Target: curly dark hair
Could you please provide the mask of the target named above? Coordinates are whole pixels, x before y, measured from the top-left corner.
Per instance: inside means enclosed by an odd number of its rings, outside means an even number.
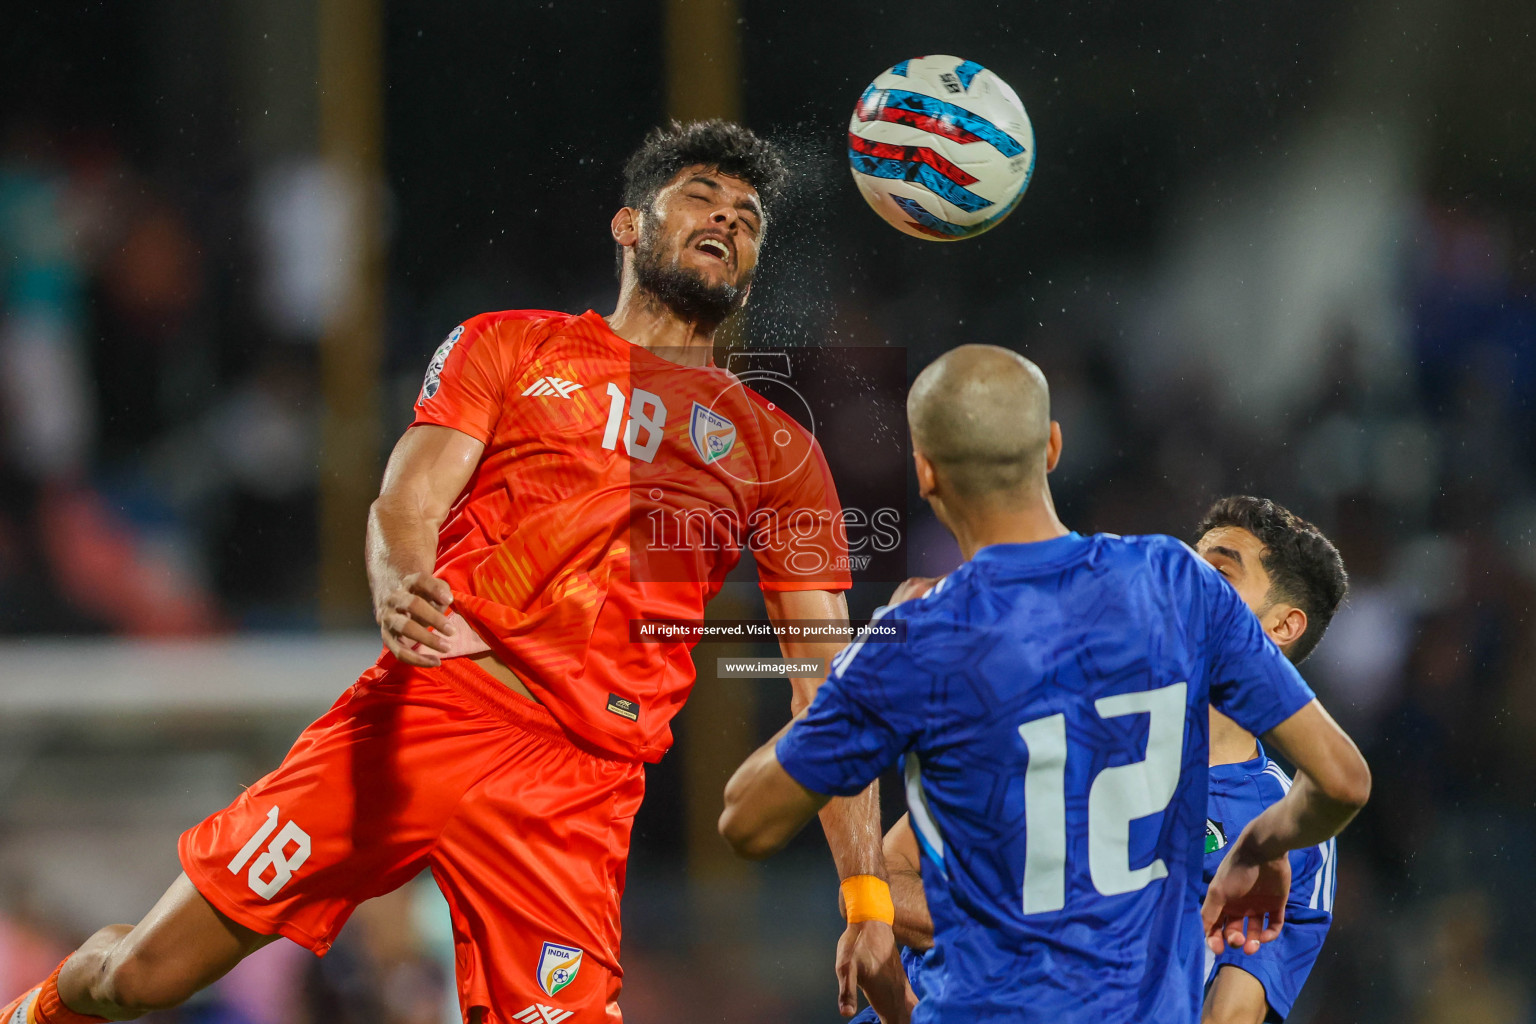
[[[1301,609],[1307,615],[1308,627],[1286,652],[1291,661],[1299,664],[1316,648],[1348,590],[1348,579],[1341,556],[1330,540],[1314,525],[1271,500],[1245,495],[1223,497],[1211,506],[1197,528],[1197,538],[1218,527],[1236,527],[1252,533],[1264,547],[1260,562],[1271,580],[1269,595],[1271,601],[1284,601]]]
[[[756,190],[766,215],[781,194],[788,178],[788,170],[779,147],[740,125],[724,119],[686,122],[674,121],[652,129],[623,166],[623,204],[634,209],[647,209],[659,191],[681,170],[691,165],[702,165],[747,182]]]

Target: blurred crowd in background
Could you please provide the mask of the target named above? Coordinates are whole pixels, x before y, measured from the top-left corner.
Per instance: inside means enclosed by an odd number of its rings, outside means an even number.
[[[797,94],[765,70],[807,41],[805,5],[743,3],[747,120],[790,144],[803,173],[795,216],[776,226],[747,332],[753,344],[900,346],[912,375],[948,345],[977,340],[1017,347],[1045,369],[1067,446],[1053,486],[1064,521],[1081,531],[1189,533],[1210,501],[1232,491],[1270,496],[1320,525],[1337,543],[1352,577],[1350,596],[1304,673],[1368,755],[1377,781],[1371,805],[1342,840],[1336,924],[1294,1022],[1536,1022],[1536,878],[1529,869],[1536,839],[1536,300],[1536,173],[1495,146],[1487,152],[1359,85],[1380,19],[1330,14],[1358,43],[1337,45],[1225,10],[1236,64],[1189,51],[1171,65],[1213,67],[1192,89],[1254,94],[1186,106],[1149,51],[1192,34],[1188,23],[1147,29],[1127,5],[1098,27],[1119,64],[1101,66],[1065,16],[1051,14],[1019,58],[979,29],[944,45],[993,66],[1014,84],[1035,117],[1041,147],[1037,181],[1009,222],[959,251],[896,236],[859,205],[839,161],[842,110],[881,67],[935,41],[888,26],[840,64],[824,39]],[[114,14],[33,15],[7,46],[36,45],[44,57],[18,61],[0,138],[0,634],[153,637],[317,630],[319,392],[316,346],[328,299],[336,185],[303,149],[257,159],[239,128],[197,121],[197,144],[179,142],[177,118],[239,107],[231,90],[159,109],[155,89],[125,84],[153,61],[197,61],[156,43],[156,27],[188,6],[168,1]],[[468,18],[490,18],[507,41],[524,22],[552,32],[551,15],[534,11],[436,13],[387,4],[389,263],[383,431],[375,461],[404,427],[428,355],[456,321],[492,308],[609,309],[615,289],[605,226],[617,202],[618,161],[663,110],[649,89],[618,113],[613,98],[659,44],[654,19],[629,10],[565,48],[506,43],[519,72],[485,66]],[[627,1013],[634,1021],[831,1020],[832,873],[816,835],[751,890],[765,934],[734,954],[778,965],[756,980],[701,946],[680,858],[677,753],[652,773],[626,909]],[[440,1021],[452,988],[429,896],[415,889],[368,907],[323,962],[279,941],[202,1001],[157,1022]],[[49,913],[50,901],[17,883],[0,886],[0,998],[43,975],[81,934]],[[959,556],[912,494],[906,553],[912,573],[943,573]],[[1467,103],[1476,55],[1446,45],[1414,66],[1438,68],[1440,114]],[[66,86],[43,58],[71,45],[115,47],[107,68]],[[1528,147],[1533,109],[1509,103],[1488,117]],[[864,615],[888,594],[890,581],[860,581],[851,602]],[[607,81],[589,60],[607,46],[625,55]],[[550,78],[591,74],[599,80],[555,94]],[[776,728],[786,703],[772,698],[757,725]],[[1447,5],[1424,4],[1414,24],[1427,30]],[[1490,25],[1517,12],[1484,3]],[[816,977],[784,989],[783,971]]]
[[[188,634],[228,628],[270,615],[301,621],[307,586],[312,591],[314,474],[314,396],[302,370],[308,353],[239,325],[250,316],[245,303],[226,308],[227,285],[210,266],[222,225],[199,215],[198,195],[182,183],[160,182],[133,165],[112,136],[62,137],[57,126],[19,120],[8,128],[0,165],[0,248],[4,253],[0,358],[4,367],[4,451],[0,461],[0,591],[6,598],[0,624],[6,633]]]

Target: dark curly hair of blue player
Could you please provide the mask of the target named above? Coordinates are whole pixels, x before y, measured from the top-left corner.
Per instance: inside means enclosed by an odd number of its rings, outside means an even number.
[[[1307,616],[1307,629],[1286,651],[1293,663],[1301,663],[1317,646],[1348,591],[1348,578],[1341,556],[1331,541],[1314,525],[1271,500],[1245,495],[1223,497],[1212,505],[1197,527],[1197,538],[1218,527],[1235,527],[1251,533],[1264,546],[1260,561],[1270,580],[1269,600],[1286,602],[1302,610]]]

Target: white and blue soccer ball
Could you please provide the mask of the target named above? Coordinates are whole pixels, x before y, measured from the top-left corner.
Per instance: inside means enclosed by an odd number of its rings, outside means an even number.
[[[860,193],[880,216],[906,234],[925,239],[951,241],[972,237],[993,228],[1014,209],[1029,183],[1035,160],[1034,134],[1027,114],[1015,91],[997,75],[976,63],[951,56],[925,56],[902,61],[878,76],[862,94],[850,122],[848,142],[851,168]]]

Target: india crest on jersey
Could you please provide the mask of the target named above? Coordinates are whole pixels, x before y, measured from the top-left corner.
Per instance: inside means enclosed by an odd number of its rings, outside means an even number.
[[[737,429],[734,423],[724,416],[696,402],[693,404],[690,428],[690,438],[696,450],[707,465],[726,455],[731,449],[736,438]]]
[[[1226,846],[1227,838],[1224,830],[1223,823],[1207,818],[1204,845],[1204,853],[1210,854]]]
[[[583,953],[579,948],[547,942],[543,946],[537,973],[539,984],[545,993],[552,996],[575,980],[581,964]]]

